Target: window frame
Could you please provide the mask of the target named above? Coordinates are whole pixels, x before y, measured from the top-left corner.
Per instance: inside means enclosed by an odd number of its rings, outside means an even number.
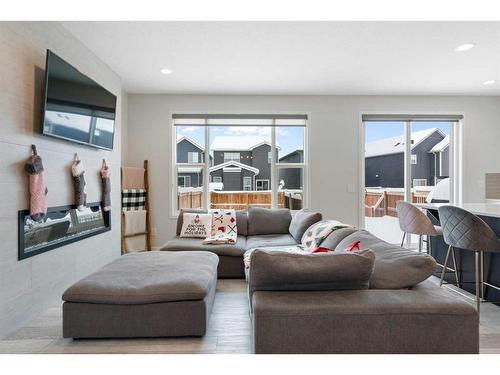
[[[198,112],[169,111],[171,130],[171,182],[170,196],[171,200],[170,218],[174,219],[178,217],[180,211],[177,207],[178,192],[177,175],[179,167],[202,167],[203,179],[200,183],[203,193],[203,208],[207,210],[210,206],[210,194],[209,185],[211,180],[210,171],[211,163],[209,141],[209,131],[211,126],[242,126],[252,126],[253,119],[272,119],[272,124],[256,125],[271,128],[271,175],[269,180],[271,197],[271,208],[278,208],[278,193],[277,177],[279,168],[302,168],[303,173],[302,206],[305,208],[309,206],[309,185],[310,187],[308,164],[309,157],[308,134],[310,123],[310,115],[307,111],[267,114],[263,116],[254,114],[246,115],[228,113],[220,115],[206,114],[202,115]],[[189,124],[193,126],[199,126],[205,130],[205,143],[203,153],[210,155],[198,163],[177,163],[176,130],[177,126],[188,126],[184,123],[174,121],[180,117],[184,118],[195,119],[196,123]],[[278,152],[276,148],[276,127],[299,127],[303,129],[303,161],[299,163],[281,163],[277,160]],[[226,123],[214,124],[212,118],[230,118],[247,119],[251,123],[233,125]],[[254,190],[256,191],[256,180],[254,175],[253,180]],[[300,124],[292,119],[302,119]]]
[[[196,164],[200,163],[200,153],[195,151],[188,151],[188,163],[191,164]],[[194,155],[196,155],[196,161],[192,161],[191,159],[193,159],[190,157]]]
[[[243,176],[243,191],[251,191],[252,189],[252,176]],[[244,182],[249,180],[250,181],[249,185]],[[249,187],[249,189],[246,189],[246,187]]]
[[[179,186],[179,184],[178,187],[186,188],[185,187],[191,187],[188,185],[191,185],[191,176],[181,176],[177,175],[177,179],[181,178],[182,179],[184,180],[183,186]],[[190,181],[189,182],[186,186],[186,181]],[[176,183],[178,184],[178,182]]]
[[[270,179],[255,179],[255,191],[272,191],[272,189],[269,189],[270,185]],[[264,190],[264,189],[259,190],[258,187],[258,183],[260,182],[262,183],[267,182],[268,185],[268,189]]]
[[[376,121],[400,121],[405,122],[405,140],[411,139],[411,123],[421,121],[442,121],[450,123],[450,142],[449,159],[450,197],[450,203],[455,204],[461,204],[463,201],[463,131],[466,121],[464,113],[458,112],[451,113],[447,112],[436,112],[430,111],[405,113],[385,111],[381,112],[365,111],[360,111],[358,121],[358,185],[352,184],[348,189],[358,193],[358,205],[357,226],[361,228],[365,228],[365,208],[364,204],[365,186],[365,123]],[[405,158],[405,193],[404,200],[407,201],[410,194],[409,181],[411,186],[411,164],[409,158]],[[404,154],[411,154],[411,143],[406,143]]]
[[[233,161],[236,162],[241,162],[241,152],[231,151],[224,151],[223,154],[223,161],[224,163]],[[238,155],[237,159],[233,158],[226,158],[226,154]]]

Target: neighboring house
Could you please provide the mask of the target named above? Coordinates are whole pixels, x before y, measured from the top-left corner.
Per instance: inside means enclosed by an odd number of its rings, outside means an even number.
[[[402,136],[383,139],[365,144],[365,187],[385,187],[400,188],[404,186],[404,154],[405,144]],[[431,150],[445,138],[444,133],[437,128],[434,128],[412,133],[411,136],[412,143],[411,148],[411,170],[412,186],[419,186],[434,185],[436,173],[435,164],[435,157]]]
[[[285,169],[280,169],[279,172],[278,181],[282,189],[289,190],[299,190],[303,188],[303,168],[287,168]],[[304,161],[303,154],[303,149],[297,149],[278,159],[280,163],[300,163]]]
[[[223,183],[223,191],[250,191],[255,190],[259,191],[270,190],[271,172],[271,145],[267,137],[251,136],[216,136],[211,146],[211,150],[213,153],[213,165],[210,169],[211,182],[219,183]],[[280,147],[276,146],[276,160],[279,148]]]
[[[446,135],[444,139],[435,145],[430,151],[433,156],[434,161],[435,179],[435,183],[445,178],[449,178],[449,148],[450,140],[449,135]]]
[[[204,163],[205,152],[204,148],[196,142],[188,137],[183,136],[177,138],[177,163]],[[179,167],[178,172],[178,187],[200,187],[203,183],[203,167]]]

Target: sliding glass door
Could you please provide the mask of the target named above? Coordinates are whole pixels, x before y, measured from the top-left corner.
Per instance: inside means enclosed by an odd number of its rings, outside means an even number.
[[[364,149],[363,166],[364,170],[362,191],[364,191],[363,202],[364,206],[363,215],[364,227],[374,234],[390,243],[401,244],[403,234],[399,228],[396,206],[397,202],[402,200],[416,204],[431,202],[454,202],[456,193],[455,167],[458,119],[453,117],[447,118],[393,118],[376,115],[372,117],[367,116],[363,121]],[[407,236],[406,245],[415,244],[418,240],[416,236]]]

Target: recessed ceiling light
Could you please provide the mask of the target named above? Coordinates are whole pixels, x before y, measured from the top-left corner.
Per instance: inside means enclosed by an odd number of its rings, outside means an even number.
[[[160,70],[162,74],[167,75],[172,74],[172,70],[168,69],[169,68],[164,68]]]
[[[467,51],[471,49],[475,46],[473,43],[468,43],[457,46],[454,50],[456,52],[462,52]]]
[[[494,80],[486,80],[488,81],[484,81],[483,84],[484,85],[492,85],[496,83],[496,81]]]

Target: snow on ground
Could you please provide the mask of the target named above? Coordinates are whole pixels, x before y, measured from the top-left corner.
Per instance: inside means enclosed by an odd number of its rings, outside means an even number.
[[[378,237],[389,243],[394,244],[400,245],[402,239],[403,233],[399,227],[398,218],[390,216],[384,216],[382,217],[365,217],[365,229],[373,234]],[[418,236],[412,234],[411,239],[411,248],[418,248]]]

